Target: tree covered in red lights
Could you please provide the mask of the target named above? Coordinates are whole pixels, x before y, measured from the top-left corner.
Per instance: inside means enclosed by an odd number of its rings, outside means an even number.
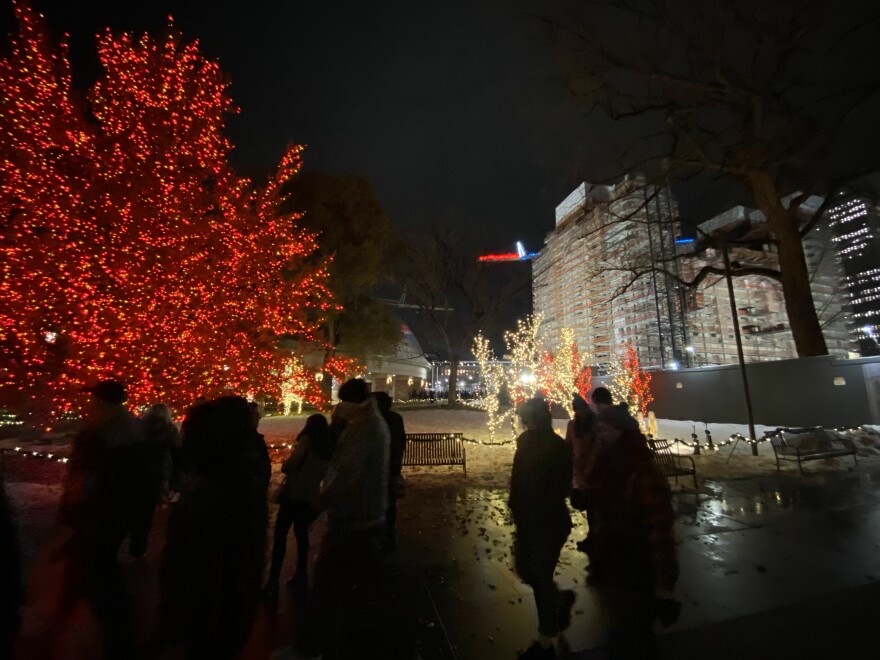
[[[647,415],[647,407],[654,400],[650,390],[651,374],[645,371],[641,367],[636,349],[628,344],[621,355],[615,353],[612,357],[611,373],[612,377],[608,385],[616,402],[626,402],[633,416],[640,411],[642,415]]]
[[[0,65],[0,293],[0,405],[41,418],[77,407],[83,385],[112,375],[128,382],[133,404],[164,401],[180,407],[200,396],[228,391],[278,394],[283,363],[275,338],[292,334],[309,340],[332,304],[326,286],[326,264],[315,257],[315,237],[296,226],[296,214],[282,214],[280,189],[299,171],[301,147],[290,148],[266,186],[236,176],[228,162],[232,146],[223,133],[224,121],[235,110],[220,68],[200,54],[197,43],[184,43],[171,30],[165,39],[106,32],[98,37],[98,56],[104,72],[84,99],[73,90],[66,47],[52,45],[41,17],[22,2],[14,3],[19,29]]]

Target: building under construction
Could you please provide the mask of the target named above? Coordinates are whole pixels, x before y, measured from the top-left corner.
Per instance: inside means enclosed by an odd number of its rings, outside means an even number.
[[[677,268],[674,257],[679,230],[676,220],[677,208],[668,188],[656,188],[638,177],[627,177],[613,186],[582,184],[556,208],[556,228],[545,238],[545,247],[533,262],[533,284],[534,310],[544,316],[544,339],[551,349],[565,326],[573,330],[580,350],[589,352],[594,366],[607,367],[615,350],[628,343],[635,347],[642,365],[686,364],[688,360],[684,292],[672,276],[658,273],[635,277],[636,273],[656,262],[668,262],[671,269]]]
[[[629,344],[635,348],[643,366],[676,368],[735,363],[738,359],[726,280],[721,276],[708,276],[697,289],[684,286],[705,265],[721,266],[722,256],[709,249],[694,257],[683,256],[694,250],[695,240],[681,234],[676,204],[668,188],[657,188],[639,177],[627,177],[613,186],[581,185],[556,208],[556,227],[545,238],[545,247],[533,262],[534,309],[545,317],[544,340],[552,350],[564,326],[573,329],[579,348],[590,352],[592,363],[601,369],[608,366],[612,353]],[[766,361],[797,357],[779,282],[763,276],[734,277],[734,295],[743,338],[743,350],[746,361]],[[830,354],[845,356],[854,346],[844,313],[841,286],[843,273],[827,229],[816,228],[804,243],[815,301]],[[764,239],[741,242],[730,248],[730,259],[742,265],[779,266],[774,246]],[[700,225],[700,232],[741,229],[740,234],[764,223],[762,214],[739,206]]]

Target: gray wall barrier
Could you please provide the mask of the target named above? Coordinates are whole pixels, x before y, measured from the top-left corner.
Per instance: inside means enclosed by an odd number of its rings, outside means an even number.
[[[818,357],[746,364],[755,423],[765,425],[838,427],[880,423],[880,356],[847,360],[822,356]],[[735,365],[673,370],[652,371],[651,389],[654,399],[649,408],[659,418],[715,423],[748,423],[739,366]],[[593,377],[593,387],[604,384],[609,380],[605,377]]]

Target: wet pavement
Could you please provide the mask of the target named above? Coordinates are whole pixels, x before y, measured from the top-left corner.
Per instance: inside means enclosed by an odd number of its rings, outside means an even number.
[[[880,610],[880,470],[843,468],[839,471],[812,476],[784,474],[761,478],[706,483],[700,496],[681,490],[674,496],[681,576],[677,595],[684,605],[678,624],[660,632],[663,657],[773,657],[823,657],[815,641],[834,631],[856,645],[852,657],[880,658],[880,654],[858,645],[858,639],[878,637],[873,626],[859,626],[866,613]],[[537,625],[531,590],[520,582],[510,566],[511,527],[507,516],[504,492],[463,489],[455,493],[419,490],[413,478],[407,497],[401,503],[401,559],[418,572],[436,607],[436,625],[443,627],[447,654],[430,657],[471,658],[511,658],[531,643]],[[573,546],[586,533],[581,515],[574,514],[579,523],[563,550],[556,578],[561,587],[574,589],[577,595],[573,625],[564,637],[572,658],[602,658],[603,624],[593,591],[583,583],[587,558]],[[746,656],[743,644],[746,639],[760,640]],[[765,635],[771,634],[778,647],[772,652]]]
[[[677,596],[683,601],[682,617],[674,627],[659,632],[662,658],[823,658],[833,654],[847,659],[880,657],[868,644],[880,636],[875,618],[880,606],[880,469],[844,467],[817,475],[771,474],[763,478],[706,482],[699,495],[683,490],[674,495],[681,575]],[[511,567],[512,531],[503,490],[428,487],[413,475],[399,509],[399,549],[389,564],[389,584],[382,601],[366,608],[353,597],[340,621],[340,657],[366,657],[356,651],[366,637],[406,636],[423,660],[514,658],[531,643],[537,626],[531,590],[521,583]],[[576,526],[565,546],[557,572],[558,585],[576,591],[573,624],[564,637],[568,658],[602,658],[603,622],[594,594],[585,584],[587,557],[574,547],[586,532],[582,514],[573,514]],[[275,658],[296,658],[289,648],[300,617],[298,602],[284,592],[274,617],[264,611],[255,634],[254,649],[275,648]],[[150,586],[161,548],[162,514],[146,564],[128,566],[128,582],[146,607],[140,612],[141,629],[147,634],[156,605]],[[20,529],[27,556],[43,541],[51,528],[51,506],[41,501],[27,510]],[[48,466],[34,476],[10,474],[14,483],[47,479]],[[284,575],[296,560],[292,539]]]

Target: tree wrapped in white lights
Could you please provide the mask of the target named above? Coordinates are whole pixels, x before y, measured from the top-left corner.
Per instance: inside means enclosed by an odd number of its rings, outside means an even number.
[[[296,356],[291,356],[285,362],[281,387],[281,397],[285,416],[292,413],[293,405],[297,405],[297,414],[302,413],[302,405],[307,399],[307,395],[312,382],[311,372],[307,370],[302,362]]]
[[[555,354],[546,350],[542,356],[539,370],[538,387],[545,395],[548,400],[563,407],[571,418],[573,418],[572,395],[576,392],[583,394],[580,390],[584,372],[589,368],[588,354],[581,354],[578,349],[573,330],[569,328],[562,328],[560,335],[560,340]]]
[[[484,392],[483,401],[484,408],[488,416],[488,423],[490,442],[494,443],[498,442],[498,432],[502,426],[514,413],[513,408],[501,412],[500,396],[507,383],[503,365],[499,364],[491,348],[489,340],[478,334],[474,341],[474,352],[480,371],[481,388]]]
[[[530,399],[535,396],[539,388],[537,376],[540,364],[540,355],[538,338],[543,318],[540,313],[528,316],[525,320],[517,320],[517,330],[505,332],[504,339],[510,358],[511,365],[507,375],[508,388],[515,407],[520,402]]]

